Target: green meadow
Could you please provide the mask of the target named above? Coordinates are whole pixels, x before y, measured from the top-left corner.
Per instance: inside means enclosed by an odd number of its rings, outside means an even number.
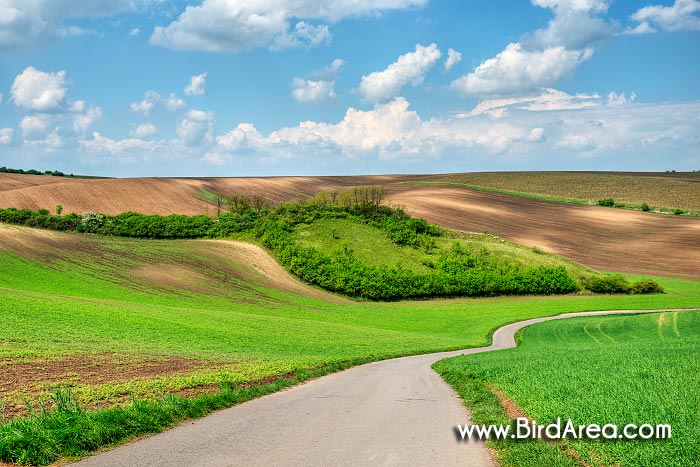
[[[443,360],[435,365],[436,370],[455,387],[471,409],[475,423],[509,423],[498,399],[489,388],[499,390],[529,418],[541,424],[551,423],[559,417],[572,420],[574,424],[617,424],[620,428],[627,424],[670,424],[673,436],[667,440],[568,440],[561,442],[493,442],[503,466],[549,467],[575,465],[574,458],[591,466],[650,467],[654,466],[685,467],[700,465],[697,436],[700,423],[700,355],[700,311],[634,315],[574,318],[537,324],[521,330],[518,348]]]
[[[140,433],[161,430],[182,420],[274,390],[315,375],[374,360],[421,353],[487,345],[493,330],[508,322],[565,312],[610,309],[647,309],[692,307],[700,302],[700,288],[696,281],[656,278],[668,293],[648,295],[609,295],[573,294],[563,296],[385,302],[354,301],[303,285],[282,270],[265,271],[264,256],[248,258],[233,242],[213,240],[147,240],[52,232],[2,226],[2,237],[20,239],[0,252],[0,368],[38,368],[38,373],[53,362],[86,362],[95,367],[94,375],[75,370],[48,382],[25,373],[4,384],[0,395],[5,423],[0,425],[0,460],[45,463],[63,456],[78,456],[105,443],[110,444]],[[58,386],[71,388],[71,397],[91,414],[148,401],[161,413],[165,394],[183,395],[174,406],[181,408],[225,388],[231,389],[211,404],[163,418],[162,424],[124,431],[78,448],[63,448],[61,442],[47,442],[48,432],[65,433],[65,428],[45,428],[41,411],[60,405],[52,391]],[[146,361],[183,361],[190,365],[171,372],[140,372]],[[53,448],[47,455],[21,457],[16,449],[21,440]],[[136,426],[130,422],[111,421],[107,425]],[[90,422],[100,434],[109,431],[103,426]],[[271,281],[268,272],[281,277]],[[81,415],[71,426],[89,415]]]

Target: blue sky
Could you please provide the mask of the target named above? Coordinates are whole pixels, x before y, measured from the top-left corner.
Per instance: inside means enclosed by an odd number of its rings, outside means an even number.
[[[147,0],[0,0],[0,165],[115,176],[290,175],[413,173],[501,170],[700,170],[700,0],[651,1],[561,0],[503,1],[395,0],[209,0],[186,2]]]

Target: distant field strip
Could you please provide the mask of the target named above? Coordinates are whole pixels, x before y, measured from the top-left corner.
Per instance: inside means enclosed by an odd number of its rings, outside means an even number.
[[[646,176],[620,175],[578,172],[495,172],[493,173],[468,173],[437,176],[427,180],[409,183],[424,184],[449,184],[497,190],[501,192],[513,194],[525,194],[542,199],[574,202],[593,203],[601,199],[611,198],[618,202],[636,205],[647,203],[650,207],[670,208],[679,208],[700,212],[700,173],[695,177],[689,177],[685,180],[676,180]]]
[[[576,424],[669,424],[672,428],[672,438],[668,440],[629,441],[571,440],[561,443],[528,442],[524,443],[500,442],[495,445],[505,466],[516,465],[551,467],[575,464],[574,458],[589,466],[650,467],[654,466],[681,467],[699,466],[697,428],[700,424],[700,394],[696,389],[700,384],[700,311],[574,318],[531,325],[523,330],[518,348],[445,360],[436,364],[436,369],[451,382],[468,402],[474,402],[474,423],[501,423],[505,420],[499,402],[541,424],[553,423],[559,416],[562,420],[571,419]]]

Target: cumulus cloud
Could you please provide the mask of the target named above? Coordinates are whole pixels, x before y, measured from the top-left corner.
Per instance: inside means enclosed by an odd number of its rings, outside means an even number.
[[[0,128],[0,144],[10,144],[13,140],[14,133],[14,129],[12,128]]]
[[[625,32],[639,34],[656,32],[656,28],[666,31],[677,31],[681,30],[700,31],[700,0],[677,0],[670,6],[655,5],[643,7],[633,14],[630,18],[639,23],[636,27],[628,30]]]
[[[160,100],[160,96],[157,92],[153,91],[147,91],[144,95],[144,99],[139,102],[135,102],[130,104],[130,109],[135,112],[140,114],[146,117],[152,112],[156,105]]]
[[[153,124],[149,123],[144,123],[146,124],[141,124],[135,127],[131,132],[131,136],[138,138],[148,138],[157,135],[159,131],[157,127]]]
[[[540,88],[551,86],[573,73],[581,63],[591,58],[596,48],[602,43],[612,38],[620,28],[617,24],[600,17],[607,12],[609,2],[601,0],[532,0],[533,5],[551,9],[554,15],[546,27],[525,35],[519,41],[509,43],[504,50],[494,57],[484,61],[470,73],[459,77],[451,83],[451,88],[465,95],[490,96],[504,96],[534,91]]]
[[[190,95],[195,95],[199,96],[204,95],[205,91],[207,72],[201,74],[197,75],[191,77],[190,82],[184,89],[185,94]]]
[[[22,118],[19,124],[23,137],[27,139],[37,139],[46,136],[47,133],[51,124],[51,118],[47,115],[30,115]]]
[[[295,26],[294,30],[286,34],[278,35],[270,46],[270,50],[280,50],[292,48],[310,48],[317,47],[324,44],[328,44],[331,39],[331,34],[327,25],[315,25],[300,21]]]
[[[410,52],[400,56],[396,61],[388,66],[385,70],[371,73],[362,77],[358,90],[366,100],[374,102],[382,102],[398,94],[404,86],[421,84],[424,80],[425,76],[435,65],[441,57],[441,52],[434,43],[426,47],[418,43],[414,52]]]
[[[141,31],[140,30],[139,28],[134,28],[130,30],[128,34],[129,37],[135,37],[139,35]]]
[[[66,93],[66,86],[65,82],[66,72],[62,70],[54,73],[40,71],[29,65],[21,74],[17,75],[11,88],[11,98],[17,106],[25,110],[40,112],[61,112],[67,110]]]
[[[292,84],[293,88],[292,92],[292,96],[297,102],[308,103],[316,103],[331,100],[336,98],[334,87],[335,81],[326,81],[320,80],[316,81],[312,80],[304,80],[299,78],[295,78]]]
[[[187,146],[195,146],[214,141],[214,132],[213,128],[214,122],[214,113],[193,109],[184,114],[180,120],[176,131],[179,138],[182,143]]]
[[[133,138],[117,140],[106,137],[97,132],[92,132],[92,139],[84,139],[79,141],[79,145],[82,149],[91,154],[106,154],[118,159],[131,160],[136,159],[143,160],[148,158],[161,144],[158,142],[142,140],[143,139]]]
[[[251,50],[260,47],[282,48],[291,47],[314,47],[327,42],[330,38],[329,25],[346,17],[375,15],[385,11],[424,7],[429,0],[365,0],[347,1],[301,0],[293,2],[282,0],[204,0],[200,5],[187,7],[177,19],[168,25],[156,27],[150,39],[151,44],[179,50],[200,50],[214,52],[238,52]]]
[[[92,32],[74,25],[66,25],[65,21],[72,19],[93,18],[110,15],[133,8],[133,2],[129,0],[93,0],[88,2],[76,0],[3,0],[0,5],[0,49],[11,49],[71,35],[80,35]]]
[[[400,171],[459,170],[466,166],[481,170],[507,169],[540,167],[577,168],[589,165],[590,158],[599,158],[609,168],[621,169],[630,165],[646,170],[661,170],[671,162],[674,167],[696,168],[700,141],[696,130],[700,125],[700,101],[653,104],[631,103],[631,95],[568,94],[549,88],[537,96],[482,101],[474,108],[459,114],[423,119],[402,96],[367,110],[348,109],[344,117],[335,122],[307,121],[267,133],[260,132],[252,123],[239,123],[223,134],[215,135],[213,131],[214,115],[197,109],[183,115],[176,140],[157,140],[136,132],[126,139],[112,139],[95,132],[91,137],[79,138],[74,148],[70,139],[65,139],[61,150],[92,163],[109,164],[112,160],[118,167],[132,167],[135,162],[162,171],[162,161],[182,161],[168,165],[170,173],[191,173],[192,167],[201,162],[236,167],[237,173],[253,174],[262,171],[280,174],[293,172],[301,166],[305,172],[337,171],[341,165],[350,170],[367,170]],[[47,148],[49,138],[43,138],[44,146],[32,143],[31,147]],[[31,151],[28,141],[16,151]],[[670,154],[669,158],[659,159],[659,153]]]
[[[292,83],[292,96],[297,102],[312,103],[321,102],[331,100],[336,98],[334,87],[337,77],[345,62],[341,59],[335,59],[331,64],[313,72],[310,79],[295,78]]]
[[[174,93],[170,93],[168,97],[165,102],[165,106],[168,111],[174,112],[184,108],[186,104],[183,99],[177,97]]]
[[[539,156],[544,153],[560,159],[565,148],[567,160],[619,154],[623,157],[634,157],[638,154],[656,154],[663,148],[675,147],[687,153],[700,146],[700,140],[695,129],[700,122],[700,102],[661,104],[631,104],[629,97],[622,103],[621,94],[607,96],[581,94],[571,95],[550,88],[540,96],[484,101],[471,111],[448,118],[422,119],[410,106],[406,99],[399,97],[366,111],[350,108],[342,120],[336,123],[305,121],[294,127],[281,128],[265,136],[250,123],[241,124],[226,134],[218,137],[204,158],[206,162],[221,164],[254,154],[267,160],[293,160],[315,154],[323,158],[343,156],[348,160],[364,160],[376,158],[380,160],[425,161],[440,158],[492,157],[501,159]],[[494,118],[494,109],[501,109],[502,113]]]
[[[90,107],[85,113],[78,114],[74,117],[73,124],[73,128],[76,133],[81,133],[85,132],[91,128],[97,120],[101,119],[103,115],[102,109],[97,106]]]
[[[462,54],[459,52],[449,47],[448,52],[448,57],[444,64],[444,70],[449,71],[458,63],[462,60]]]
[[[590,58],[593,52],[590,48],[582,51],[576,50],[569,50],[561,46],[551,47],[541,51],[525,51],[520,43],[511,43],[495,57],[485,61],[476,68],[472,73],[462,76],[451,83],[452,88],[463,94],[486,95],[509,95],[553,85],[564,77],[572,73],[580,63]]]
[[[64,146],[64,141],[59,132],[60,128],[56,128],[49,134],[45,138],[41,139],[25,139],[23,143],[25,146],[38,148],[40,150],[46,153],[52,153]]]

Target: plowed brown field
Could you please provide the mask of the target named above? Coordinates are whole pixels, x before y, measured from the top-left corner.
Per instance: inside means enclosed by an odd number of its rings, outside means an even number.
[[[569,205],[446,186],[419,186],[401,184],[407,181],[423,180],[429,176],[389,175],[385,176],[335,177],[202,178],[174,179],[79,179],[43,176],[0,174],[0,207],[45,208],[52,210],[56,204],[62,204],[65,212],[95,211],[112,214],[130,210],[149,214],[214,214],[215,207],[195,197],[202,189],[223,195],[235,193],[260,194],[275,201],[294,199],[300,196],[311,196],[322,190],[341,189],[361,184],[381,184],[389,189],[391,203],[404,206],[411,214],[450,228],[480,232],[485,231],[530,246],[536,246],[596,269],[634,273],[700,279],[700,218],[669,216],[590,206]]]

